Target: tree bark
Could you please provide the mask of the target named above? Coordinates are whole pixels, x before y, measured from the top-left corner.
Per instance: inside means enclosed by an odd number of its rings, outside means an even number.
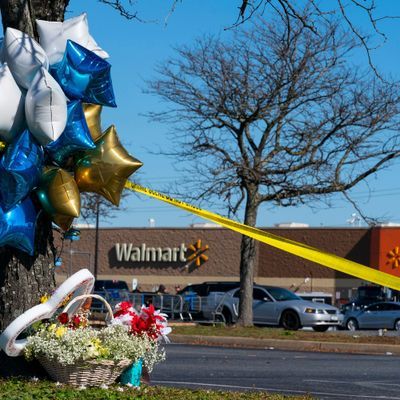
[[[53,244],[52,225],[48,217],[43,212],[37,220],[35,242],[35,255],[31,257],[24,253],[8,247],[0,248],[0,332],[12,321],[28,309],[37,304],[44,293],[51,293],[55,286],[54,265],[55,249]],[[0,7],[4,32],[8,26],[23,31],[36,38],[35,19],[62,21],[69,0],[0,0]],[[24,374],[29,373],[27,366],[22,357],[11,359],[0,351],[0,376],[6,376]]]
[[[41,296],[46,293],[51,293],[55,286],[54,263],[55,251],[51,226],[51,221],[49,221],[43,212],[37,223],[35,244],[36,252],[35,256],[30,256],[25,253],[9,247],[4,247],[0,249],[0,326],[0,331],[4,330],[7,325],[26,310],[34,305],[38,304]]]
[[[2,21],[4,32],[8,26],[20,30],[29,34],[29,35],[38,39],[35,23],[35,19],[39,19],[51,21],[63,21],[66,8],[68,6],[69,0],[0,0],[0,6],[2,17]]]
[[[253,293],[254,271],[256,263],[256,244],[255,240],[243,234],[241,244],[240,277],[240,291],[239,316],[238,325],[243,326],[253,326],[253,311],[252,307],[253,299]],[[257,190],[251,190],[247,192],[244,222],[246,225],[254,227],[256,224],[258,205],[256,200],[257,196]]]

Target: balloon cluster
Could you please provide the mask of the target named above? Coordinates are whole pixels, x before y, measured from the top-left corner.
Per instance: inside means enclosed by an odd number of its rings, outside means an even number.
[[[8,245],[34,255],[36,221],[41,210],[48,214],[54,223],[64,230],[69,230],[74,218],[80,215],[80,192],[92,192],[100,194],[115,205],[119,205],[120,197],[127,178],[142,165],[140,161],[130,156],[121,144],[114,126],[109,127],[104,133],[101,129],[100,118],[102,106],[116,107],[110,72],[111,65],[105,60],[109,55],[100,48],[90,34],[86,14],[61,22],[37,21],[37,30],[39,34],[39,43],[27,34],[15,29],[7,28],[4,38],[0,40],[0,238],[0,246]]]

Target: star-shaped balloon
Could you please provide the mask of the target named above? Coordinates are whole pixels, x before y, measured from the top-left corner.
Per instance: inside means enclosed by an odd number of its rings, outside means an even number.
[[[43,160],[43,150],[37,143],[29,131],[25,130],[22,134],[20,134],[14,142],[9,145],[0,161],[0,204],[4,211],[8,211],[29,194],[32,189],[37,185],[42,172]]]
[[[121,144],[119,140],[114,126],[110,126],[106,131],[95,143],[96,148],[85,152],[76,162],[75,175],[75,179],[81,192],[94,192],[104,196],[108,200],[117,206],[119,205],[121,194],[127,179],[132,173],[142,166],[142,163],[128,154]]]
[[[110,72],[111,65],[107,62],[89,50],[72,41],[68,40],[63,59],[58,63],[50,67],[50,71],[62,88],[67,96],[71,99],[77,99],[87,103],[93,103],[112,107],[116,107]]]
[[[45,148],[50,156],[58,165],[63,166],[71,155],[72,155],[78,151],[89,149],[93,149],[95,146],[88,127],[86,121],[81,102],[76,100],[67,104],[68,114],[66,128],[59,138],[49,144]]]
[[[54,222],[64,230],[68,230],[72,223],[74,218],[79,217],[80,213],[80,193],[76,183],[72,176],[66,171],[60,168],[48,168],[41,177],[39,186],[37,190],[38,198],[45,212],[50,215]]]
[[[35,234],[36,224],[38,213],[30,197],[28,197],[7,212],[3,212],[0,208],[0,246],[4,246],[7,245],[23,251],[31,255],[34,255]]]
[[[93,140],[95,141],[102,135],[101,124],[101,116],[102,106],[95,104],[83,103],[83,109],[86,121],[91,135]]]

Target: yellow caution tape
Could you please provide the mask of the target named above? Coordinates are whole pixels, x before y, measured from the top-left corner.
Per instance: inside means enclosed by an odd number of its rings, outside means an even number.
[[[400,278],[363,265],[301,243],[266,232],[259,229],[242,224],[208,211],[198,208],[155,191],[127,181],[125,187],[131,190],[165,202],[218,224],[227,228],[245,235],[274,247],[319,264],[332,269],[351,275],[363,280],[374,283],[400,291]]]

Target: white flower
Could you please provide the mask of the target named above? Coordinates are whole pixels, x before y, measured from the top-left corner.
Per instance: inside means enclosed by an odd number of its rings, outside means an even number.
[[[62,365],[72,365],[79,361],[98,359],[106,359],[118,362],[119,361],[128,359],[135,362],[141,359],[150,373],[155,364],[165,359],[165,353],[154,340],[145,335],[138,336],[134,335],[129,332],[129,327],[125,325],[114,324],[100,330],[96,330],[91,327],[87,327],[75,329],[66,329],[66,332],[58,338],[54,330],[49,330],[46,325],[27,339],[27,344],[24,351],[26,358],[31,359],[41,356],[56,361]]]
[[[115,318],[114,319],[114,320],[116,323],[117,324],[129,326],[131,326],[132,321],[133,317],[132,315],[128,314],[124,314],[119,316]]]

